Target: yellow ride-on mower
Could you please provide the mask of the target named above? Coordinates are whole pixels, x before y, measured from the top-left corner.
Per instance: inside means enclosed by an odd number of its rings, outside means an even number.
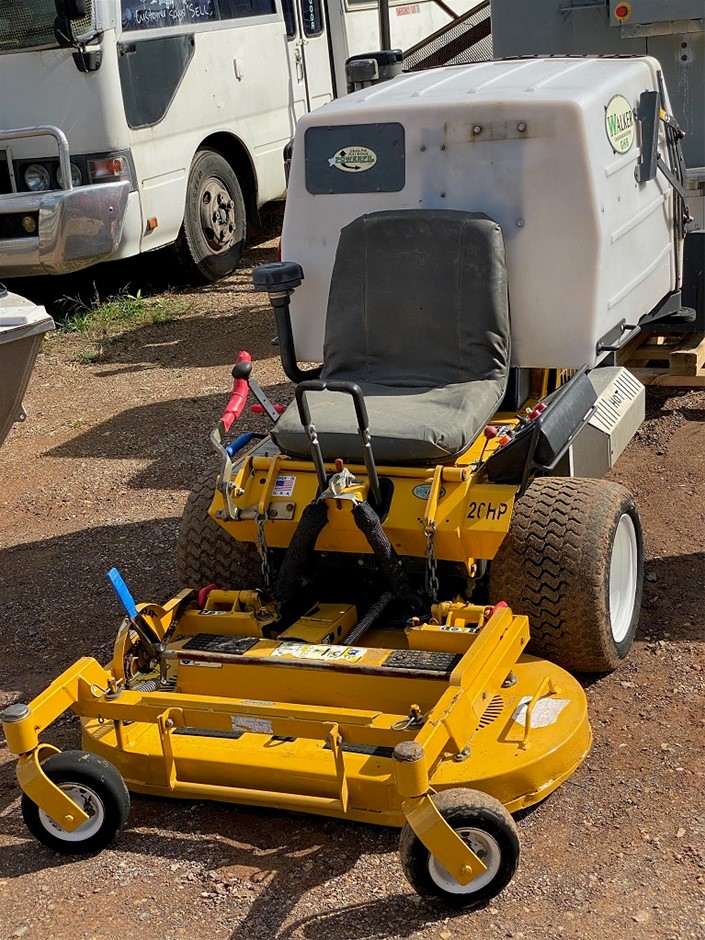
[[[591,60],[585,94],[576,106],[576,62],[571,60],[569,91],[560,82],[561,60],[534,60],[518,84],[512,63],[494,63],[403,78],[322,109],[304,120],[296,136],[283,243],[284,261],[256,268],[253,281],[274,304],[283,368],[296,384],[295,401],[280,415],[257,385],[247,353],[237,359],[233,395],[212,437],[221,458],[220,475],[199,484],[188,501],[179,535],[178,564],[186,589],[164,605],[135,603],[115,570],[110,574],[126,612],[109,666],[82,658],[29,705],[12,705],[2,715],[8,746],[17,755],[24,819],[37,839],[61,852],[92,852],[109,844],[126,821],[130,791],[163,796],[213,799],[306,812],[401,828],[400,855],[405,874],[419,894],[465,908],[483,904],[506,886],[518,865],[519,841],[511,813],[542,801],[576,769],[589,751],[591,735],[583,689],[569,671],[609,672],[628,654],[638,618],[642,584],[642,540],[638,512],[622,486],[570,474],[603,472],[617,457],[643,416],[643,388],[607,358],[623,331],[608,323],[601,346],[588,337],[606,315],[596,291],[590,323],[579,322],[560,369],[559,311],[570,330],[571,304],[537,307],[535,335],[525,329],[528,284],[521,277],[524,251],[502,205],[514,211],[512,186],[476,188],[484,166],[521,157],[523,174],[546,160],[530,146],[580,114],[594,122],[617,83],[632,99],[651,78],[653,66]],[[83,751],[59,753],[39,735],[68,707],[82,717]],[[251,390],[274,423],[269,436],[224,441]],[[429,180],[424,148],[445,139],[457,162],[445,168],[447,207]],[[591,161],[568,152],[575,203],[594,198]],[[479,69],[494,79],[484,100],[476,88],[468,134],[460,126]],[[497,119],[497,95],[505,111],[482,149],[472,153],[472,128]],[[661,193],[661,218],[673,217],[673,189],[651,179],[645,197]],[[549,120],[535,110],[542,82],[551,91]],[[545,225],[527,196],[525,228]],[[616,159],[603,129],[598,151],[603,162]],[[545,369],[531,361],[545,337]],[[298,362],[317,359],[324,365],[304,372]],[[521,328],[512,360],[516,306]],[[611,271],[607,255],[595,278]]]

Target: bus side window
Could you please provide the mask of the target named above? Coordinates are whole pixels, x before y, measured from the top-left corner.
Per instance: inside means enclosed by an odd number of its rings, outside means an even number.
[[[276,12],[275,4],[274,0],[218,0],[218,4],[221,20],[225,20],[255,16],[270,15]]]
[[[323,30],[323,19],[321,5],[321,0],[302,0],[302,13],[304,33],[308,37],[320,35]]]
[[[122,31],[176,27],[191,24],[195,25],[219,19],[214,0],[121,0]]]
[[[294,8],[294,0],[282,0],[282,6],[287,38],[291,39],[295,38],[297,33],[295,9]]]

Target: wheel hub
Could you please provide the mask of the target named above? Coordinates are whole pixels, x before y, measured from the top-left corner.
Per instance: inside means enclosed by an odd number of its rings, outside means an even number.
[[[217,178],[209,177],[202,186],[200,201],[200,220],[203,233],[210,248],[216,253],[221,253],[228,250],[236,240],[236,225],[235,204],[223,182]]]
[[[430,874],[435,883],[445,891],[452,894],[470,894],[479,891],[492,881],[499,870],[501,862],[501,850],[495,838],[489,833],[475,827],[464,827],[455,830],[459,836],[474,853],[486,866],[487,870],[466,885],[461,885],[439,861],[430,854],[428,864]]]
[[[79,842],[89,838],[100,829],[105,817],[105,810],[99,795],[83,784],[65,783],[58,786],[76,803],[82,808],[89,818],[73,832],[69,832],[59,825],[40,808],[39,813],[39,818],[44,827],[55,836],[64,841],[73,842]]]
[[[633,615],[638,575],[638,553],[636,533],[633,521],[629,515],[623,514],[619,520],[612,549],[609,589],[610,623],[615,644],[622,642],[628,634]]]

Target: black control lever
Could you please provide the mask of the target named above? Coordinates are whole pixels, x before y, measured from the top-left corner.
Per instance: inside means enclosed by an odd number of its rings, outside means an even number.
[[[337,380],[328,381],[316,380],[300,382],[296,389],[295,395],[301,422],[308,436],[311,454],[321,490],[326,488],[327,481],[322,453],[306,397],[306,392],[319,392],[324,391],[345,393],[352,397],[357,419],[357,429],[363,451],[363,460],[367,473],[373,498],[378,508],[382,503],[381,490],[376,465],[373,454],[367,409],[362,391],[356,383]]]
[[[245,380],[261,408],[267,415],[273,423],[276,423],[281,412],[278,409],[270,400],[252,374],[252,365],[251,361],[241,361],[236,363],[232,370],[232,375],[234,379],[238,379]]]

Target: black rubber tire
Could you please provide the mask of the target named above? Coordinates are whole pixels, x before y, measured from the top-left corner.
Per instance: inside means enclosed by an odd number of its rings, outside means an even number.
[[[215,582],[220,589],[254,589],[263,588],[260,556],[254,543],[236,541],[207,514],[215,490],[216,474],[210,469],[200,479],[190,494],[183,512],[177,537],[176,558],[178,577],[183,587],[199,588]]]
[[[487,884],[476,890],[471,890],[472,882],[463,893],[455,893],[443,889],[431,875],[431,855],[407,823],[402,830],[399,845],[400,860],[406,877],[413,888],[420,896],[455,908],[470,909],[485,905],[508,885],[515,873],[518,865],[520,852],[518,830],[510,814],[499,801],[485,793],[473,789],[453,788],[434,795],[433,800],[445,820],[456,830],[467,828],[479,829],[493,837],[500,851],[500,864],[497,872]]]
[[[92,753],[77,750],[60,752],[49,757],[42,764],[43,771],[56,785],[69,784],[83,786],[92,791],[102,804],[104,817],[99,829],[83,840],[77,841],[68,841],[58,836],[52,823],[50,829],[42,820],[39,808],[26,794],[22,795],[21,807],[24,820],[30,832],[44,845],[62,854],[81,855],[98,852],[110,844],[125,825],[130,811],[130,796],[121,774],[110,762]],[[80,833],[80,827],[74,834]],[[90,825],[90,820],[84,826]]]
[[[509,531],[490,567],[489,596],[491,604],[505,599],[515,613],[528,615],[531,635],[528,652],[546,658],[570,671],[602,673],[612,671],[628,655],[638,623],[643,585],[643,536],[638,512],[630,493],[620,485],[600,480],[571,478],[539,478],[534,481],[515,505]],[[610,613],[610,565],[617,526],[625,513],[633,521],[637,546],[637,566],[633,611],[626,635],[617,643],[613,635]]]
[[[196,153],[190,171],[186,194],[183,223],[174,248],[184,276],[190,283],[197,284],[213,283],[231,274],[239,265],[244,249],[246,233],[246,215],[245,204],[241,188],[234,170],[220,153],[206,148]],[[235,226],[232,244],[227,249],[219,250],[210,245],[201,220],[201,204],[204,184],[210,179],[216,179],[227,192],[234,205],[233,209]]]

